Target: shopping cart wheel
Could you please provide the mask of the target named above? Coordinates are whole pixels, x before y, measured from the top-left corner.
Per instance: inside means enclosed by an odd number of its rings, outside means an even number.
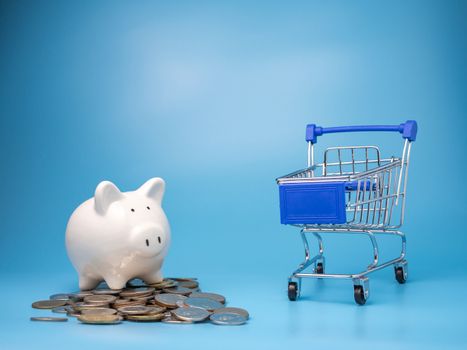
[[[400,284],[404,284],[406,281],[407,275],[402,267],[395,267],[395,275],[396,279]]]
[[[406,260],[404,260],[399,263],[398,263],[394,266],[395,276],[396,280],[401,284],[403,284],[407,281],[408,275],[408,264]]]
[[[354,288],[354,298],[356,303],[360,305],[364,305],[366,302],[365,294],[364,291],[363,287],[359,285],[355,285]]]
[[[320,263],[317,263],[316,268],[316,272],[314,273],[319,274],[324,274],[324,266],[322,262],[318,262]]]
[[[298,286],[297,282],[289,282],[288,287],[288,297],[290,301],[294,301],[297,300],[298,294]]]

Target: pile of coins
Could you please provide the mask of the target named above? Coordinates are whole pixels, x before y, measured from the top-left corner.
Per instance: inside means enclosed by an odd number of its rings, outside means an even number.
[[[76,317],[81,322],[87,324],[120,324],[123,320],[137,322],[160,322],[176,324],[188,324],[209,321],[214,324],[223,325],[240,325],[246,323],[249,317],[248,311],[234,307],[226,307],[226,299],[221,295],[213,293],[202,293],[196,278],[168,278],[158,283],[152,284],[145,284],[142,280],[136,279],[129,282],[125,289],[117,290],[110,289],[104,284],[93,290],[55,294],[51,296],[49,300],[43,300],[32,303],[32,307],[38,309],[50,309],[55,313],[63,313],[70,317]],[[32,321],[64,322],[69,319],[65,317],[31,317]]]

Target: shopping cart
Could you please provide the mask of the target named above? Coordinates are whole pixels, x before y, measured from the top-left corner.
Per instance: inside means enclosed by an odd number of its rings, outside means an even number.
[[[369,281],[367,275],[373,272],[390,266],[394,266],[396,280],[402,284],[407,280],[406,241],[405,234],[398,229],[403,225],[409,162],[412,143],[416,139],[417,129],[417,121],[410,120],[399,125],[353,126],[324,128],[311,124],[307,125],[306,138],[308,145],[308,166],[304,169],[299,170],[276,179],[279,186],[281,223],[299,227],[305,251],[305,259],[288,279],[288,298],[293,301],[299,297],[302,277],[352,279],[354,287],[354,297],[357,304],[363,305],[369,297]],[[371,264],[362,272],[351,274],[325,274],[325,261],[323,243],[321,234],[326,232],[342,233],[361,233],[369,236],[373,249],[373,258]],[[331,147],[325,150],[322,163],[315,163],[314,148],[318,136],[331,133],[362,132],[366,131],[377,132],[399,132],[405,140],[401,157],[382,158],[378,146],[345,146]],[[399,236],[401,240],[401,252],[398,257],[388,261],[380,262],[376,236],[380,234]],[[311,257],[306,233],[310,233],[318,240],[318,253]],[[311,266],[313,272],[303,272]]]

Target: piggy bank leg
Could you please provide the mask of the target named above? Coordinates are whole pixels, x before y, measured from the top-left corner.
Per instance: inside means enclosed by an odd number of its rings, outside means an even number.
[[[94,289],[100,283],[100,279],[95,278],[87,276],[81,275],[79,277],[79,288],[82,290],[87,290]]]
[[[121,277],[116,276],[112,276],[108,277],[104,276],[104,279],[110,289],[121,289],[125,287],[128,279]]]
[[[155,272],[150,274],[147,274],[143,276],[141,276],[141,279],[145,281],[148,284],[157,283],[162,281],[163,279],[162,273],[161,270],[159,270]]]

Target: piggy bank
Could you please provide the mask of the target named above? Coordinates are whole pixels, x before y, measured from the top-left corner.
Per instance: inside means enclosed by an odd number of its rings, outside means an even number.
[[[122,289],[131,278],[140,278],[149,284],[159,282],[163,279],[161,271],[162,264],[170,243],[170,226],[161,205],[166,183],[160,178],[152,178],[135,191],[121,192],[112,182],[106,181],[100,182],[95,191],[94,197],[81,204],[72,214],[68,222],[66,230],[66,246],[68,255],[79,276],[79,286],[81,290],[93,289],[104,279],[111,289]]]

